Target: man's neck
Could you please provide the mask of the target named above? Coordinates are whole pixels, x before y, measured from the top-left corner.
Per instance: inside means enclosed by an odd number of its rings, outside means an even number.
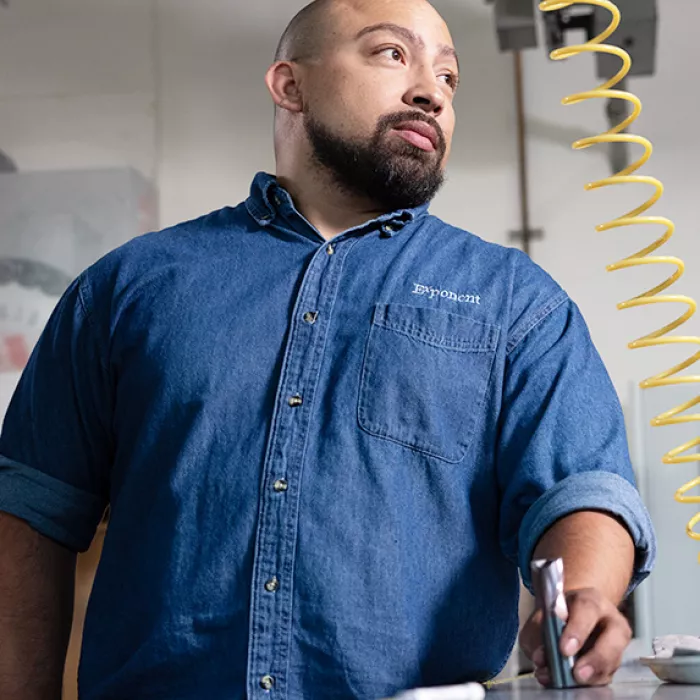
[[[353,197],[343,192],[337,187],[325,183],[318,177],[301,175],[292,177],[278,172],[277,177],[278,181],[290,194],[298,211],[312,224],[325,240],[329,240],[341,233],[380,216],[387,212],[376,209],[376,205],[367,200]]]

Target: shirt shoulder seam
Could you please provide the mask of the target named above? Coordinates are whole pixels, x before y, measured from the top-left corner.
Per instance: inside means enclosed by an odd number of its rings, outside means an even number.
[[[562,290],[531,316],[527,320],[520,329],[517,329],[508,343],[506,350],[506,354],[511,354],[516,348],[529,334],[536,327],[548,316],[560,306],[568,300],[568,294]]]

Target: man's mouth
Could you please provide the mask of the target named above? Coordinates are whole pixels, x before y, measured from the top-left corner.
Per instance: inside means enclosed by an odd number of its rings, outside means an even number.
[[[394,129],[401,137],[413,145],[425,151],[436,151],[439,143],[439,138],[437,132],[433,127],[426,123],[421,121],[404,122]]]

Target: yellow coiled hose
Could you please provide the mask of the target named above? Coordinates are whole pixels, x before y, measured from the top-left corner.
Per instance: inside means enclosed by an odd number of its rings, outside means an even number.
[[[644,154],[639,160],[613,176],[587,184],[586,191],[626,183],[653,185],[655,189],[653,196],[642,205],[611,221],[597,226],[596,231],[601,232],[639,224],[664,226],[666,230],[663,236],[642,250],[607,267],[611,271],[644,265],[670,264],[676,267],[676,271],[662,283],[631,299],[618,304],[619,310],[652,304],[685,304],[688,308],[684,314],[671,323],[630,343],[630,349],[673,344],[685,344],[700,345],[700,337],[692,336],[668,335],[694,316],[697,308],[696,302],[689,296],[662,294],[683,276],[685,263],[677,257],[651,255],[669,241],[675,230],[674,222],[664,217],[643,215],[662,197],[664,185],[654,177],[634,175],[649,159],[653,151],[651,142],[643,137],[622,133],[638,118],[642,108],[640,98],[628,92],[614,89],[628,74],[631,67],[631,58],[624,49],[603,43],[618,29],[621,18],[619,8],[609,0],[543,0],[538,7],[545,12],[559,10],[576,5],[593,5],[607,9],[612,15],[611,22],[607,29],[585,44],[568,46],[553,51],[550,55],[553,60],[560,60],[585,53],[605,53],[618,56],[623,64],[617,75],[596,89],[571,95],[562,100],[564,105],[576,104],[591,99],[611,98],[625,100],[633,105],[632,115],[605,133],[576,141],[572,148],[579,150],[601,143],[631,143],[643,146]],[[678,375],[700,360],[700,350],[681,363],[640,383],[641,388],[700,383],[700,375]],[[660,426],[700,421],[700,413],[685,413],[700,403],[700,395],[656,417],[651,424]],[[685,454],[700,444],[698,437],[671,450],[663,456],[663,464],[673,464],[700,461],[700,454]],[[689,496],[689,492],[700,485],[699,477],[684,485],[676,492],[675,499],[682,503],[700,503],[700,496]],[[694,529],[700,520],[699,512],[687,524],[687,535],[700,542],[700,533]]]

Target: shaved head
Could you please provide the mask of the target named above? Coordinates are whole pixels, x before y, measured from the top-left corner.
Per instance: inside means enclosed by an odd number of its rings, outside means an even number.
[[[317,0],[304,7],[291,21],[282,36],[275,55],[275,61],[296,61],[317,57],[322,48],[323,41],[329,22],[330,12],[332,5],[337,4],[337,0]]]
[[[306,60],[317,57],[321,52],[330,27],[333,10],[342,5],[349,7],[354,6],[357,10],[363,4],[362,0],[314,0],[297,13],[286,28],[279,42],[274,61],[293,61]]]

